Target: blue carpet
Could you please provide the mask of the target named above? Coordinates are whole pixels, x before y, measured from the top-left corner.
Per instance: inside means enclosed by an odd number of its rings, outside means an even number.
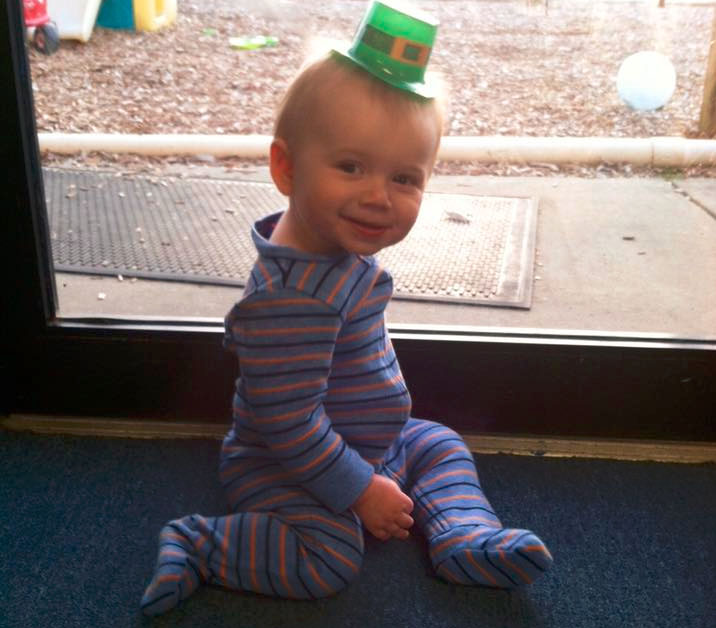
[[[685,465],[487,455],[479,456],[478,465],[483,484],[505,525],[530,527],[546,541],[555,557],[554,567],[541,581],[515,592],[453,586],[433,578],[421,538],[384,544],[370,539],[360,579],[338,596],[315,602],[294,602],[204,588],[168,615],[152,620],[142,617],[137,604],[154,566],[157,533],[166,520],[196,511],[208,515],[225,512],[216,472],[218,441],[149,441],[37,436],[0,431],[0,627],[140,626],[287,627],[423,627],[458,628],[526,627],[575,628],[584,627],[713,628],[716,615],[716,465]]]

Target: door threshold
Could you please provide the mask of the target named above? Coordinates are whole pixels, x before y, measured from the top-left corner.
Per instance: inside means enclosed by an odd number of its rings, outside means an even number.
[[[501,454],[558,457],[597,458],[619,460],[694,463],[716,463],[716,443],[708,442],[656,440],[648,439],[616,439],[549,437],[534,435],[512,435],[470,432],[461,434],[471,452],[482,454]],[[192,423],[148,420],[131,420],[104,418],[64,417],[13,414],[0,420],[0,428],[13,431],[25,431],[38,434],[120,438],[155,439],[206,439],[221,440],[229,429],[229,424],[196,422]]]

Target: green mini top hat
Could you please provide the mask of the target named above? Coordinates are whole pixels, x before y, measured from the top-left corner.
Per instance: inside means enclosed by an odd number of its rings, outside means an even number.
[[[346,49],[334,49],[333,52],[350,61],[392,86],[410,92],[427,99],[433,98],[435,94],[433,88],[425,82],[425,71],[437,31],[438,22],[426,15],[414,9],[399,8],[390,2],[373,0],[356,32],[352,45]]]

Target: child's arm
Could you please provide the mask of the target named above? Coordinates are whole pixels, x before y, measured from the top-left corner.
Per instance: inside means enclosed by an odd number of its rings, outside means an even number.
[[[227,333],[226,344],[238,353],[242,376],[236,394],[236,418],[246,431],[255,435],[253,441],[267,448],[272,458],[281,463],[287,473],[286,480],[300,484],[333,512],[342,512],[351,507],[371,483],[374,475],[373,466],[362,458],[335,430],[323,404],[326,395],[337,336],[342,324],[340,313],[322,301],[293,290],[281,289],[257,293],[233,307],[226,321]]]
[[[408,529],[413,525],[413,520],[410,514],[413,508],[412,500],[402,492],[398,485],[391,479],[378,475],[374,475],[368,487],[351,507],[361,519],[365,528],[376,537],[382,540],[386,540],[392,537],[406,539],[409,535]]]

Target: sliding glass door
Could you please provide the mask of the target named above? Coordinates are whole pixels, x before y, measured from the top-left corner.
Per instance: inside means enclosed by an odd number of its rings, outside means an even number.
[[[64,276],[57,273],[52,251],[57,245],[47,207],[50,190],[41,165],[29,61],[19,2],[3,1],[0,21],[2,92],[3,220],[3,325],[4,345],[1,374],[6,385],[2,411],[6,414],[131,418],[176,421],[228,422],[233,381],[239,372],[234,357],[221,349],[222,327],[219,312],[191,316],[173,309],[149,313],[100,309],[80,312],[60,305]],[[413,398],[415,416],[437,418],[465,432],[632,438],[716,440],[716,331],[689,325],[690,317],[674,330],[636,325],[626,331],[618,325],[581,333],[574,324],[515,324],[510,318],[516,310],[474,318],[474,306],[443,300],[437,309],[413,315],[420,298],[396,306],[391,332]],[[178,296],[189,312],[200,311],[202,292]],[[529,245],[529,225],[524,221],[522,236],[507,235]],[[603,189],[617,198],[621,192],[617,181]],[[406,275],[405,292],[423,289]],[[91,298],[101,302],[105,288],[91,289]],[[457,217],[447,226],[458,229],[465,226]],[[527,211],[511,204],[509,212]],[[703,311],[692,315],[703,323]],[[495,186],[495,199],[505,197]],[[530,258],[536,269],[541,260]]]

